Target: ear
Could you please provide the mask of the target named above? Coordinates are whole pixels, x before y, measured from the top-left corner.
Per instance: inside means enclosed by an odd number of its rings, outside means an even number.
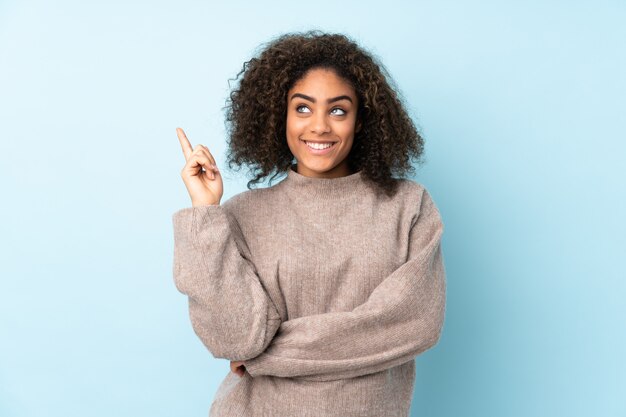
[[[355,133],[357,133],[361,130],[362,124],[361,126],[361,121],[359,120],[357,120],[355,128]]]

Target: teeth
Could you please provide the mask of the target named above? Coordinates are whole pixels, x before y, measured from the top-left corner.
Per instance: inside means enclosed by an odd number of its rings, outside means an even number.
[[[332,143],[326,144],[320,144],[312,142],[305,142],[307,145],[308,146],[314,149],[326,149],[332,146],[334,145]]]

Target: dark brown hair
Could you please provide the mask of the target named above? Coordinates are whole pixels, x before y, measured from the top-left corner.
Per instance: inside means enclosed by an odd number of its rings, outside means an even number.
[[[389,195],[394,195],[397,183],[393,175],[402,177],[408,172],[415,173],[410,159],[422,163],[423,139],[407,112],[388,72],[380,62],[345,35],[324,33],[315,29],[307,32],[284,34],[263,45],[260,54],[246,62],[234,80],[243,74],[237,86],[231,92],[226,104],[226,124],[229,137],[227,158],[229,167],[247,165],[253,168],[255,177],[247,183],[247,188],[273,173],[271,180],[289,169],[294,160],[286,139],[287,94],[290,88],[312,68],[325,68],[333,70],[353,86],[358,98],[357,120],[361,121],[362,127],[355,135],[351,151],[347,157],[349,166],[353,172],[361,170],[365,179],[380,186]]]

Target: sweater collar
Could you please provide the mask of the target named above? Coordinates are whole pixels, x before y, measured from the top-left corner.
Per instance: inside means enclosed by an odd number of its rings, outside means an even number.
[[[300,174],[296,170],[296,164],[292,164],[288,170],[287,177],[282,182],[284,187],[290,190],[297,192],[303,196],[308,196],[314,198],[340,198],[352,195],[357,195],[365,191],[368,187],[361,170],[346,176],[332,178],[322,178],[310,177]]]

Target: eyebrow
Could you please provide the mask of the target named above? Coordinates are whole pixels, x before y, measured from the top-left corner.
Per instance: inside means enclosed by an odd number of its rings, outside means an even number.
[[[351,98],[349,96],[345,95],[341,95],[327,100],[327,103],[331,103],[337,101],[345,99],[351,102],[352,103],[353,102]],[[301,97],[302,98],[310,101],[314,103],[316,102],[316,99],[306,95],[300,93],[296,93],[294,94],[293,94],[290,100],[292,100],[297,97]]]

